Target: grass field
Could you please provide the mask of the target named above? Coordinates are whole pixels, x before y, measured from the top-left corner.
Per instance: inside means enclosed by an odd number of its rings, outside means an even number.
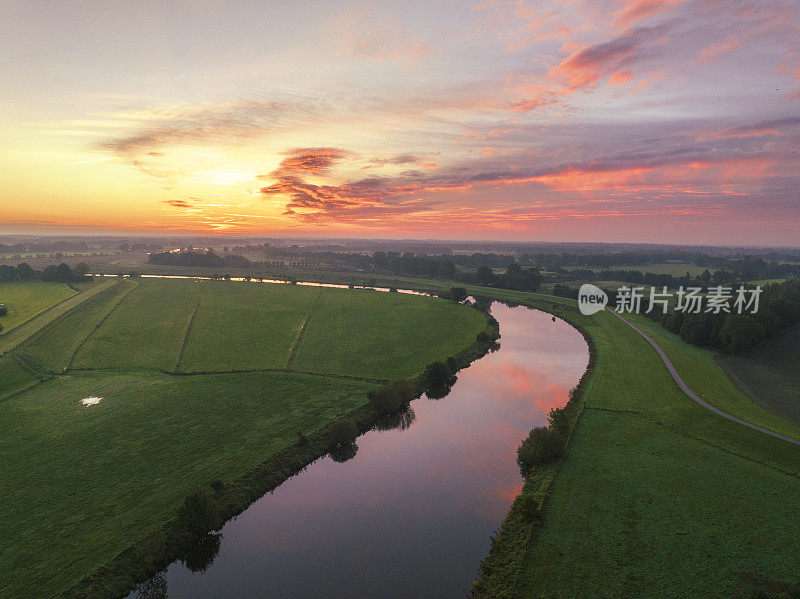
[[[63,283],[39,282],[13,282],[0,284],[0,304],[5,304],[9,314],[0,318],[0,323],[3,327],[3,333],[7,334],[11,330],[45,310],[76,293],[75,291]]]
[[[524,552],[522,571],[501,572],[511,596],[528,598],[643,597],[732,597],[739,574],[750,571],[772,578],[794,581],[800,578],[800,538],[796,516],[800,503],[800,449],[717,416],[691,401],[675,384],[655,351],[636,333],[610,313],[582,317],[570,300],[497,290],[494,295],[553,311],[584,329],[596,344],[597,362],[582,397],[585,406],[545,506],[544,517],[530,540],[532,525],[510,532]],[[710,352],[702,352],[642,319],[636,320],[665,350],[691,388],[722,409],[796,435],[797,425],[780,420],[751,402],[726,378]],[[533,476],[526,485],[524,493],[540,493]]]
[[[797,326],[782,332],[743,355],[717,355],[716,360],[727,374],[747,396],[767,410],[779,416],[800,424],[800,370],[796,359],[800,354],[800,327]]]
[[[48,317],[0,357],[0,448],[5,463],[0,479],[4,504],[0,517],[0,597],[43,597],[56,595],[117,555],[144,531],[171,516],[189,491],[216,480],[229,481],[296,441],[299,430],[307,434],[364,404],[373,381],[420,374],[429,361],[442,359],[470,345],[486,323],[480,312],[443,300],[387,293],[248,283],[114,279],[79,294],[69,308]],[[82,406],[82,398],[102,397],[98,405]],[[203,374],[173,374],[176,368]]]

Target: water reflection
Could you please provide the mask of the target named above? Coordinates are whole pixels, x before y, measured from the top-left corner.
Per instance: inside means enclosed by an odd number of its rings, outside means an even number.
[[[564,404],[588,363],[588,350],[580,334],[563,322],[537,311],[494,304],[492,311],[500,323],[502,338],[501,349],[484,357],[461,372],[446,401],[414,400],[413,411],[398,416],[394,424],[387,419],[358,439],[357,455],[337,464],[332,456],[323,458],[263,497],[222,529],[224,537],[217,558],[200,573],[177,561],[166,570],[170,599],[197,597],[245,598],[268,597],[318,598],[385,597],[466,597],[482,560],[522,481],[515,461],[515,449],[531,428],[545,424],[548,408]]]
[[[334,462],[340,463],[344,463],[352,459],[356,456],[358,450],[358,446],[354,440],[348,443],[339,444],[330,451],[329,456]]]
[[[150,579],[138,585],[135,591],[135,596],[141,599],[167,599],[167,580],[164,572],[160,572]]]
[[[402,294],[423,296],[430,297],[431,294],[414,290],[371,286],[327,283],[274,279],[256,276],[238,277],[228,277],[228,278],[204,276],[174,275],[141,274],[136,276],[143,278],[174,279],[189,279],[198,282],[206,280],[222,280],[236,282],[261,283],[319,287],[343,289],[358,289],[385,292],[395,291]],[[89,276],[130,278],[129,274],[89,273]]]
[[[207,534],[195,543],[191,549],[181,559],[181,561],[187,569],[194,573],[204,572],[213,562],[219,552],[222,538],[222,534],[213,532]]]
[[[416,417],[415,413],[412,408],[409,406],[404,409],[399,411],[386,414],[380,417],[373,428],[379,431],[386,431],[394,429],[403,430],[407,430],[413,423]]]

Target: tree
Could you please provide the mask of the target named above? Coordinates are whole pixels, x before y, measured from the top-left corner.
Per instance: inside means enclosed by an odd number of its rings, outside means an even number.
[[[25,263],[20,263],[16,268],[16,276],[20,281],[24,281],[33,280],[36,276],[36,272],[29,264]]]
[[[492,269],[486,266],[481,266],[477,268],[476,277],[476,281],[478,285],[493,285],[495,276]]]
[[[73,272],[75,276],[81,278],[85,277],[88,272],[89,272],[90,268],[88,264],[84,262],[80,262],[73,267]]]
[[[724,324],[720,330],[719,335],[725,349],[731,353],[736,354],[741,353],[751,348],[764,337],[765,331],[763,327],[756,318],[746,315],[733,314],[727,317]]]

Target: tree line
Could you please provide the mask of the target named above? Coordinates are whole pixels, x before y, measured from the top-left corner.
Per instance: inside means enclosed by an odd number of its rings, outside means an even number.
[[[71,267],[65,263],[57,265],[50,265],[40,271],[32,268],[28,263],[22,263],[15,267],[10,265],[0,265],[0,282],[19,282],[39,280],[43,281],[62,282],[79,282],[86,279],[86,276],[89,270],[89,265],[83,262]]]
[[[711,348],[727,353],[737,354],[745,352],[766,339],[787,328],[800,322],[800,280],[790,280],[763,286],[758,310],[755,314],[749,313],[742,314],[721,312],[717,313],[709,312],[690,313],[672,310],[665,314],[659,310],[654,310],[647,315],[672,332],[680,335],[683,340],[694,345]]]
[[[175,266],[247,268],[253,264],[244,256],[234,254],[222,256],[217,255],[211,248],[205,251],[199,250],[195,250],[175,252],[161,252],[148,254],[148,264]]]

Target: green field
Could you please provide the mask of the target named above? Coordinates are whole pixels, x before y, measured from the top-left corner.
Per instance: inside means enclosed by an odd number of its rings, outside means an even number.
[[[7,344],[0,359],[0,451],[5,459],[0,481],[4,499],[0,519],[0,597],[43,597],[58,594],[113,558],[147,529],[169,518],[189,491],[217,480],[228,482],[297,441],[298,430],[308,434],[364,404],[376,381],[420,374],[429,361],[445,358],[469,346],[486,323],[478,311],[443,300],[377,292],[248,283],[113,279],[77,295],[68,309],[35,317],[26,337]],[[102,397],[97,405],[81,405],[86,397]]]
[[[510,596],[527,598],[642,597],[733,597],[738,578],[744,571],[789,581],[800,580],[800,538],[796,515],[800,505],[800,448],[718,417],[690,400],[675,384],[655,351],[634,331],[610,313],[580,316],[571,300],[497,290],[492,294],[549,310],[582,327],[595,343],[598,361],[581,397],[585,406],[547,500],[541,524],[519,526],[508,523],[495,552],[500,558],[495,575]],[[734,386],[714,360],[713,353],[690,346],[643,317],[634,320],[663,347],[690,387],[722,410],[800,438],[797,425],[782,420],[751,402]],[[535,475],[528,480],[524,492],[536,495],[543,492]],[[510,567],[517,560],[522,569]]]
[[[716,360],[728,375],[747,396],[767,410],[779,416],[800,424],[800,370],[797,359],[800,354],[800,327],[797,326],[781,332],[743,355],[717,355]]]
[[[75,291],[63,283],[37,282],[14,282],[0,284],[0,304],[5,304],[8,314],[0,318],[0,323],[3,327],[3,333],[7,333],[12,329],[27,321],[44,310],[75,294]]]

